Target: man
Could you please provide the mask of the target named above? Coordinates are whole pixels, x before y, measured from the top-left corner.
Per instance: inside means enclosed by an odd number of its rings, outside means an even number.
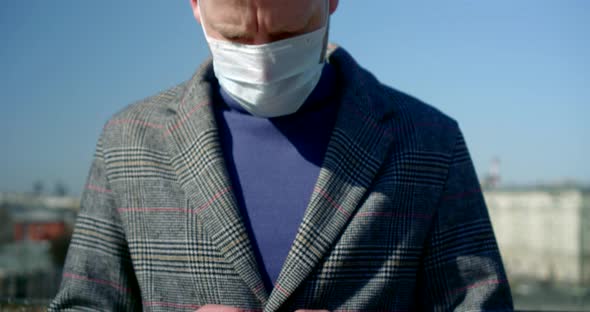
[[[330,14],[336,10],[339,0],[191,0],[193,11],[205,34],[212,56],[188,82],[132,105],[115,115],[106,125],[99,140],[64,271],[62,287],[49,310],[89,309],[103,310],[295,311],[302,308],[335,311],[408,311],[413,310],[512,311],[510,291],[480,188],[464,141],[456,122],[428,105],[379,83],[341,48],[327,44]]]

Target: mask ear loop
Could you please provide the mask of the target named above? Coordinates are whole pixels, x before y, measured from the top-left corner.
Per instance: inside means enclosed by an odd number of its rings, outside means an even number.
[[[202,27],[203,33],[205,37],[206,41],[209,41],[209,38],[206,31],[204,16],[203,16],[201,8],[201,1],[199,0],[197,0],[197,7],[198,11],[201,21],[201,23],[200,23]]]
[[[320,58],[320,63],[329,63],[329,59],[326,56],[328,43],[329,39],[330,21],[330,16],[331,18],[330,11],[330,1],[326,0],[326,30],[324,37],[323,43],[323,47]]]

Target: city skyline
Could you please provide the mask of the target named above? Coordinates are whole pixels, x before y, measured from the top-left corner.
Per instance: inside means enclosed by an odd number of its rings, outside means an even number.
[[[524,0],[516,3],[505,0],[486,3],[461,0],[441,3],[432,1],[396,2],[381,0],[369,5],[343,1],[331,20],[331,41],[341,45],[384,83],[419,98],[456,119],[461,126],[479,174],[482,179],[495,156],[501,158],[500,171],[503,183],[514,184],[547,183],[572,179],[585,184],[590,183],[590,167],[584,162],[590,153],[590,106],[586,103],[590,95],[590,60],[590,40],[585,39],[590,28],[590,2],[581,0],[560,2]],[[56,3],[37,1],[0,3],[0,66],[3,70],[0,76],[0,131],[3,136],[0,158],[0,192],[31,191],[35,181],[40,180],[52,191],[54,182],[61,181],[76,195],[83,188],[98,135],[108,118],[129,104],[188,79],[209,53],[200,28],[193,18],[188,1],[168,2],[156,1],[96,2],[62,1]]]

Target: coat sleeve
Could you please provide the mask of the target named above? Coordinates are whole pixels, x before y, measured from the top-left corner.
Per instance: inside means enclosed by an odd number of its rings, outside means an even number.
[[[438,204],[433,223],[426,245],[418,282],[417,306],[423,311],[513,311],[513,306],[511,293],[484,199],[477,176],[462,134],[458,130],[443,192]]]
[[[105,159],[102,146],[102,139],[99,139],[96,150],[81,201],[81,209],[78,216],[64,267],[61,285],[58,293],[49,307],[49,311],[75,311],[79,310],[124,311],[141,310],[138,286],[131,263],[129,251],[121,222],[115,206],[115,194],[107,181],[105,165]]]

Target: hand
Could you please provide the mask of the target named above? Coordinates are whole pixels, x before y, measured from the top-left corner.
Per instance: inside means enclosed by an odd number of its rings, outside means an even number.
[[[240,312],[239,308],[229,306],[212,304],[208,304],[203,306],[194,312]]]
[[[208,304],[204,306],[195,311],[196,312],[240,312],[239,308],[222,305],[221,305]],[[331,311],[325,310],[314,310],[301,309],[294,311],[297,312],[329,312]]]

